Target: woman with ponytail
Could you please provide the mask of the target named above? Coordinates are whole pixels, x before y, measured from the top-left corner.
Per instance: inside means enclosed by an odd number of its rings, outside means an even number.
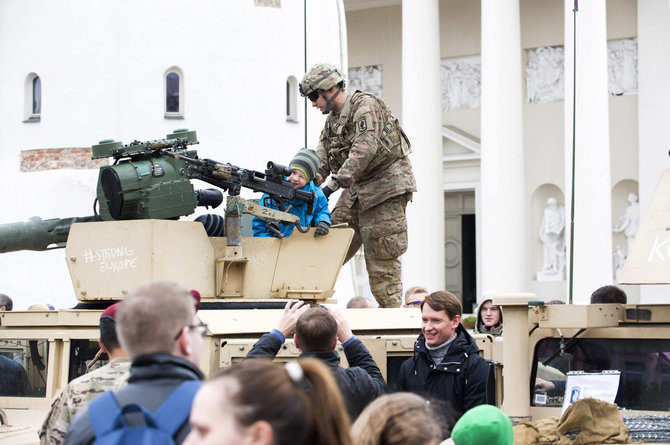
[[[188,445],[222,445],[245,444],[272,445],[352,445],[350,434],[350,423],[342,397],[330,370],[316,359],[306,358],[299,361],[282,364],[263,359],[251,359],[235,364],[204,384],[195,397],[190,417],[191,432],[184,443]]]

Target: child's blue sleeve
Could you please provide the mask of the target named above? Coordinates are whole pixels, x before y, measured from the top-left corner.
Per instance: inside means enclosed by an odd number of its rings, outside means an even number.
[[[254,237],[273,237],[274,235],[267,229],[265,221],[258,217],[254,216],[252,220],[252,229]],[[266,200],[267,195],[265,193],[260,200],[259,204],[266,207],[271,207],[270,200]]]
[[[272,236],[266,227],[266,222],[255,216],[254,216],[252,220],[252,228],[254,237],[268,237]]]

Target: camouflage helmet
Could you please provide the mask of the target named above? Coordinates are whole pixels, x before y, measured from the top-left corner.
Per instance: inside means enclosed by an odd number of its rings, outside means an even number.
[[[336,67],[332,65],[324,63],[320,63],[313,66],[303,77],[300,83],[299,88],[302,97],[307,96],[313,92],[320,90],[328,90],[332,87],[342,82],[344,87],[345,78],[342,72]]]

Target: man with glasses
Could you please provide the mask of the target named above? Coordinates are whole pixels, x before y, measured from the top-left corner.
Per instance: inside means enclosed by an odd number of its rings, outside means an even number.
[[[332,212],[332,225],[347,223],[355,232],[344,262],[348,262],[363,245],[371,292],[381,307],[399,307],[402,299],[401,266],[399,258],[407,249],[407,226],[405,208],[417,188],[409,158],[410,144],[399,123],[385,103],[374,95],[356,90],[350,94],[345,89],[344,74],[335,66],[321,63],[314,66],[304,75],[299,87],[302,96],[308,98],[313,106],[328,116],[317,147],[322,162],[314,179],[316,185],[326,184],[321,188],[327,197],[342,187],[342,193]]]
[[[405,303],[403,306],[405,308],[420,308],[421,303],[423,302],[428,293],[427,288],[420,286],[411,286],[405,293],[404,299]]]
[[[158,280],[145,283],[130,291],[116,312],[117,332],[121,345],[132,361],[128,385],[112,393],[120,408],[134,403],[154,413],[173,392],[185,382],[202,379],[203,375],[198,368],[203,342],[202,337],[207,333],[207,326],[199,322],[195,311],[194,296],[188,290],[173,282],[165,280]],[[67,432],[65,444],[91,444],[96,438],[92,425],[91,412],[97,412],[93,407],[102,396],[76,415]],[[186,415],[183,422],[173,436],[175,443],[181,444],[190,431],[188,416],[193,397],[186,403],[182,403]]]

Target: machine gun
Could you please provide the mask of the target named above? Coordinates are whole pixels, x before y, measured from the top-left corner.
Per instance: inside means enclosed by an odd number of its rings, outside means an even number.
[[[264,173],[206,159],[199,159],[196,150],[188,148],[198,143],[195,131],[181,129],[175,131],[164,139],[141,142],[137,140],[125,145],[118,141],[104,140],[92,147],[92,159],[112,158],[114,164],[100,168],[93,217],[44,220],[33,218],[28,223],[12,223],[0,227],[0,253],[26,249],[35,250],[45,250],[49,248],[64,247],[72,222],[147,219],[174,219],[194,213],[196,206],[217,207],[223,202],[223,190],[228,192],[226,211],[226,233],[229,239],[229,246],[239,244],[239,216],[243,213],[251,213],[269,221],[278,220],[296,224],[300,230],[298,217],[284,211],[289,201],[296,199],[308,203],[308,213],[312,212],[314,201],[314,193],[297,190],[284,178],[291,173],[290,168],[272,162],[268,163]],[[239,197],[241,187],[268,194],[277,204],[279,211],[256,205]],[[204,224],[209,236],[223,236],[223,218],[219,215],[205,215],[198,218]],[[192,179],[201,180],[220,189],[194,190]]]

